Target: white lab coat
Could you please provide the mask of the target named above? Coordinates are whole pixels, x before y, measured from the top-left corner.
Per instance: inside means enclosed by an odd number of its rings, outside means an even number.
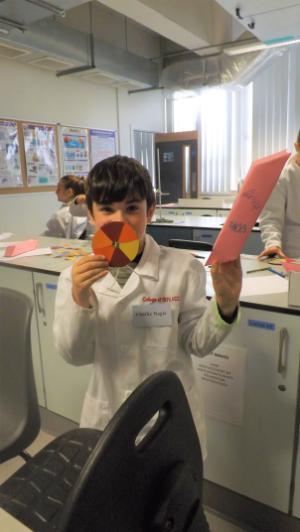
[[[146,235],[145,247],[141,260],[122,290],[110,273],[93,285],[94,304],[92,309],[85,309],[79,306],[73,301],[71,291],[71,267],[62,272],[59,279],[56,300],[54,324],[54,332],[57,349],[67,362],[77,365],[93,363],[93,370],[84,402],[81,419],[81,426],[93,427],[103,429],[118,408],[133,390],[149,375],[164,369],[175,371],[180,378],[186,391],[200,439],[204,457],[206,453],[205,423],[200,393],[193,368],[190,353],[203,357],[216,347],[233,327],[220,319],[215,301],[208,303],[205,294],[206,277],[204,267],[191,255],[173,248],[159,246],[150,236]],[[172,315],[172,326],[139,328],[134,326],[132,317],[133,305],[150,305],[152,302],[169,302]]]
[[[47,229],[44,233],[45,236],[50,236],[66,238],[79,238],[86,229],[88,221],[86,216],[73,216],[70,211],[70,207],[69,204],[63,204],[55,214],[48,220],[47,225]]]
[[[300,257],[300,167],[296,164],[294,154],[288,160],[283,169],[277,184],[274,189],[269,199],[261,216],[260,221],[261,237],[266,247],[273,246],[277,246],[281,248],[287,256],[296,258]]]

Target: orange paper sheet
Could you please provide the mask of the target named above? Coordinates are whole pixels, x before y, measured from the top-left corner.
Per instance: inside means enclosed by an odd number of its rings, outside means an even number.
[[[216,262],[226,262],[234,260],[238,257],[249,234],[277,182],[283,167],[290,155],[291,154],[285,151],[280,152],[254,161],[251,166],[223,227],[218,237],[215,242],[212,252],[209,257],[206,264],[210,265]]]

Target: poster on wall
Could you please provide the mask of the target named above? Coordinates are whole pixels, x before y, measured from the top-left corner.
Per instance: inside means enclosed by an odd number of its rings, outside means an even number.
[[[55,126],[29,123],[23,123],[23,127],[27,181],[28,186],[52,186],[57,184],[58,180],[58,164],[55,137]]]
[[[78,176],[87,176],[89,169],[89,153],[88,134],[88,130],[84,128],[75,127],[61,126],[60,131],[60,143],[62,158],[61,156],[62,164],[62,175],[71,174]]]
[[[98,162],[108,157],[112,156],[116,154],[116,132],[114,131],[94,129],[90,129],[90,136],[91,158],[91,168]]]
[[[0,188],[15,187],[22,187],[23,183],[21,173],[18,131],[16,121],[0,120]]]

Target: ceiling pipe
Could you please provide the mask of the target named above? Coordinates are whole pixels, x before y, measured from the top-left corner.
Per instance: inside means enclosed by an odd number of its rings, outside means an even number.
[[[151,87],[138,89],[128,90],[128,93],[129,95],[132,94],[143,92],[159,90],[163,90],[164,88],[163,86],[160,86],[156,87]]]
[[[27,2],[33,4],[37,6],[45,9],[63,18],[66,17],[66,11],[63,9],[45,0],[24,0]]]
[[[26,30],[26,27],[22,24],[18,22],[8,18],[4,17],[0,17],[0,24],[4,24],[5,25],[19,30],[23,32]]]
[[[62,70],[56,72],[56,77],[60,77],[73,74],[80,73],[86,71],[95,69],[95,57],[94,44],[93,27],[92,20],[93,22],[92,11],[92,5],[89,1],[89,19],[90,24],[89,43],[89,47],[90,63],[85,65],[80,66]]]

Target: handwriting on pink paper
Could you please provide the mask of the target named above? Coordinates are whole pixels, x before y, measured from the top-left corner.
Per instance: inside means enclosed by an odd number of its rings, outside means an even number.
[[[251,230],[277,182],[283,167],[290,155],[287,151],[283,151],[273,155],[259,159],[253,162],[244,181],[243,185],[235,200],[230,212],[218,237],[215,242],[213,249],[206,264],[212,264],[215,262],[226,262],[234,260],[238,257],[245,242]]]

